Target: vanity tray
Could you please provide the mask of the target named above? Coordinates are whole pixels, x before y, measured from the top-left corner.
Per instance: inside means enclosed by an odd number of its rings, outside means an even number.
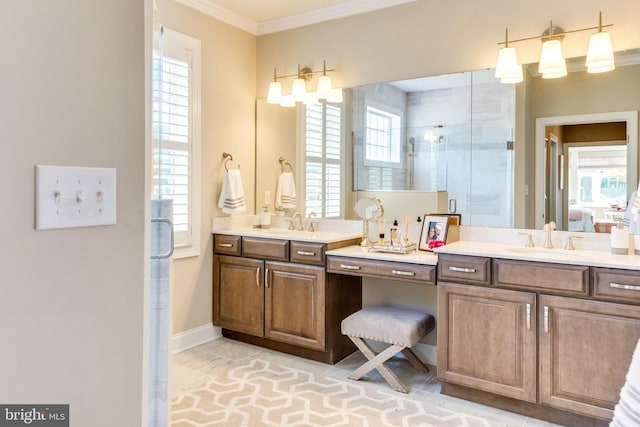
[[[409,243],[405,245],[398,245],[394,246],[392,245],[378,244],[374,244],[369,247],[368,252],[378,252],[400,254],[407,254],[416,250],[416,243]]]

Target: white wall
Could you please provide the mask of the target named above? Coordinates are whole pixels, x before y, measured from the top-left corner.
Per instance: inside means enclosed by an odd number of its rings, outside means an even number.
[[[3,159],[0,175],[2,181],[0,275],[0,403],[70,403],[71,426],[139,426],[142,420],[143,296],[145,257],[145,157],[144,2],[127,0],[67,0],[49,1],[29,0],[13,1],[0,1],[0,46],[3,56],[0,84],[0,123]],[[117,225],[63,230],[35,231],[34,226],[34,168],[35,164],[110,167],[117,169]]]

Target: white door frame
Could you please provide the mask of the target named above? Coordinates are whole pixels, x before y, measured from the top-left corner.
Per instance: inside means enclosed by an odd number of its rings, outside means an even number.
[[[635,189],[634,183],[638,182],[638,111],[622,111],[616,112],[572,115],[537,118],[535,130],[535,174],[534,178],[535,198],[535,229],[541,229],[545,223],[544,212],[545,203],[544,198],[545,175],[544,164],[545,128],[549,126],[615,122],[625,121],[627,130],[627,199]]]

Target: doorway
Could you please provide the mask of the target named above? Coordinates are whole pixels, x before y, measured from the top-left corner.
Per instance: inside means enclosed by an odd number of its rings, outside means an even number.
[[[535,227],[540,230],[546,222],[555,221],[559,229],[568,229],[569,203],[569,154],[568,147],[589,146],[583,141],[567,144],[567,149],[556,147],[556,154],[551,158],[550,153],[550,129],[554,129],[557,145],[562,143],[558,129],[578,125],[594,125],[617,122],[623,124],[626,134],[623,138],[611,143],[596,140],[589,143],[593,146],[603,146],[620,145],[626,148],[626,169],[624,181],[627,183],[624,198],[625,202],[636,188],[637,178],[638,150],[638,111],[633,111],[602,113],[579,115],[548,117],[536,119],[535,141]],[[551,180],[547,178],[549,164],[556,164],[553,174],[555,181],[554,186],[555,196],[551,201],[548,185]],[[576,153],[589,151],[584,149],[572,151],[575,160]],[[579,184],[576,180],[579,175],[574,175],[573,182],[574,186]]]

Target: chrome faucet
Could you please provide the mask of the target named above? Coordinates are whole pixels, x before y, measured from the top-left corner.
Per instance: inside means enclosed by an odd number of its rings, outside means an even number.
[[[543,231],[545,231],[545,237],[544,248],[551,249],[553,248],[552,240],[552,236],[551,232],[556,229],[556,225],[554,221],[551,221],[543,226]]]
[[[308,219],[307,226],[307,230],[311,232],[317,231],[315,229],[314,223],[311,220],[312,217],[316,217],[316,213],[313,211],[312,211],[308,214],[307,221]]]
[[[570,234],[567,238],[567,241],[564,248],[566,250],[575,250],[575,248],[573,244],[573,239],[576,238],[583,238],[583,236],[571,235]]]
[[[299,231],[303,231],[304,229],[302,221],[302,217],[300,213],[297,211],[293,214],[291,222],[291,227],[289,228],[294,228]],[[299,218],[299,223],[297,227],[295,227],[295,221],[296,217]]]

